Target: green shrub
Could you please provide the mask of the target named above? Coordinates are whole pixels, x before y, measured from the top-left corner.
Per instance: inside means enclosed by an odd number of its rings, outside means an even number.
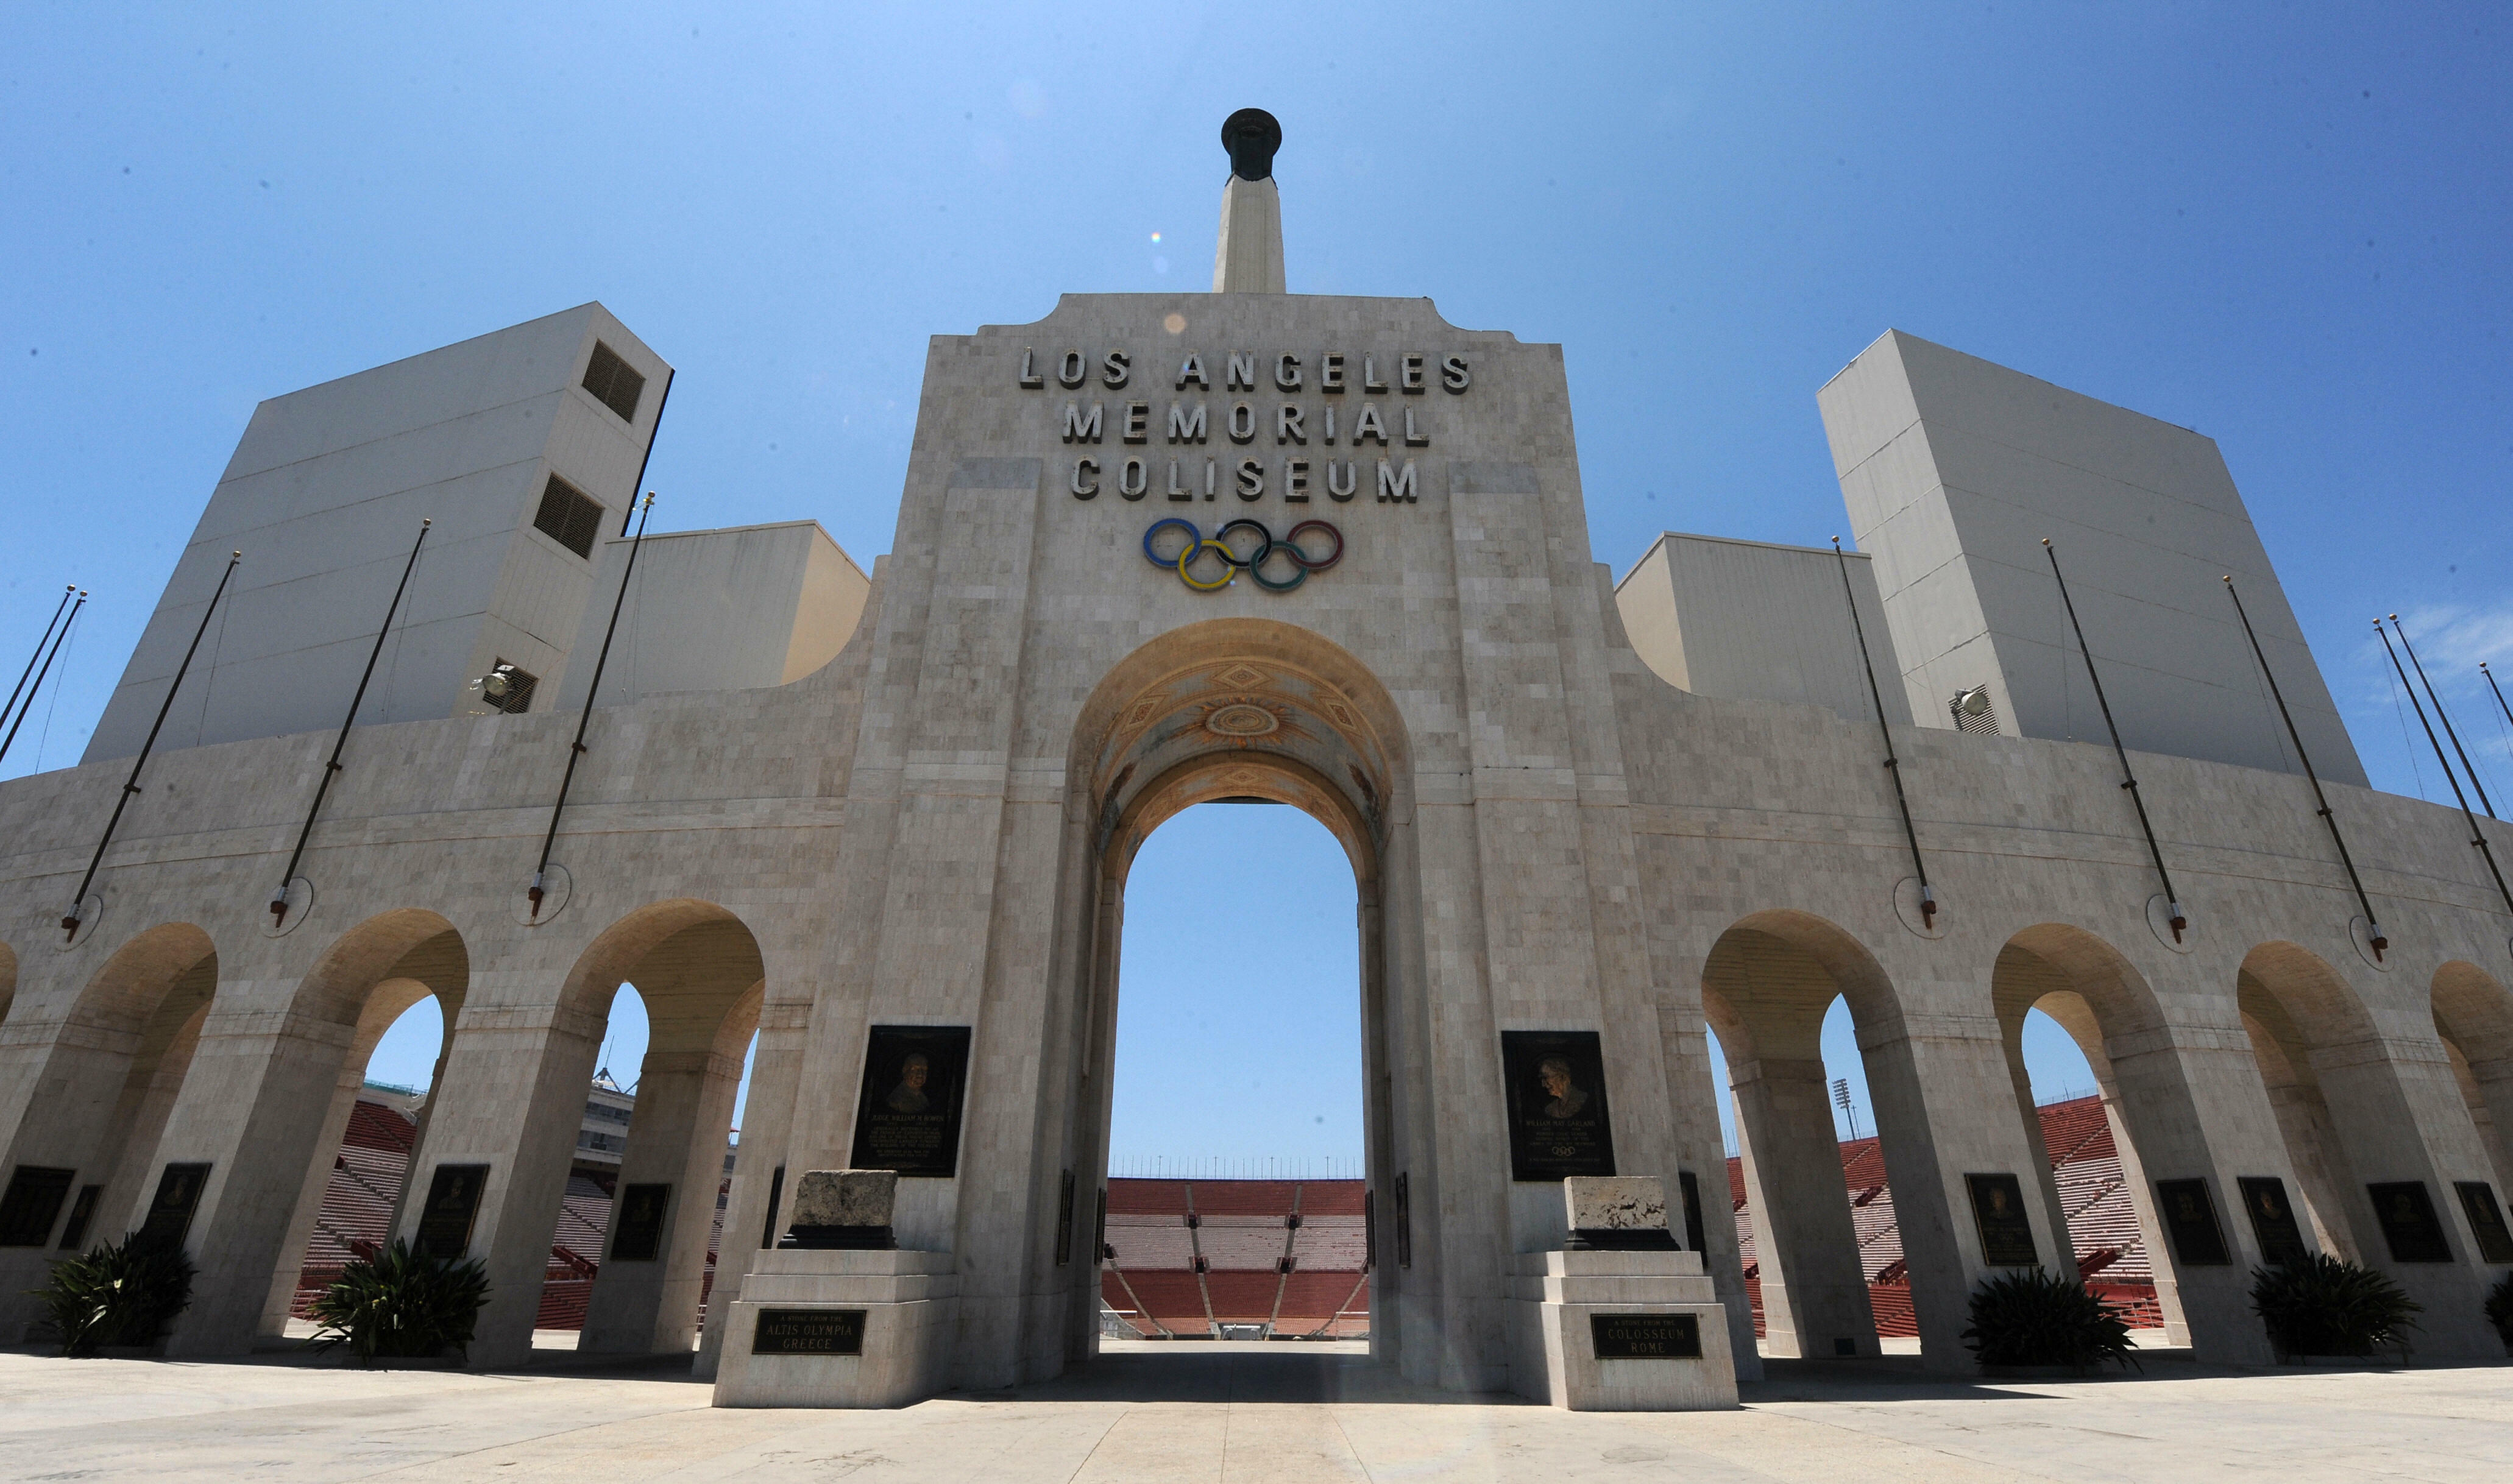
[[[485,1265],[477,1259],[459,1263],[415,1255],[405,1239],[396,1239],[387,1251],[349,1263],[339,1278],[315,1300],[310,1314],[323,1326],[312,1342],[318,1350],[347,1343],[363,1365],[373,1368],[379,1358],[433,1358],[450,1352],[465,1353],[490,1289]]]
[[[2492,1288],[2486,1303],[2485,1314],[2508,1347],[2513,1349],[2513,1272],[2509,1272]]]
[[[2404,1331],[2418,1328],[2413,1316],[2423,1308],[2384,1273],[2323,1253],[2282,1266],[2253,1269],[2252,1308],[2265,1322],[2273,1345],[2287,1355],[2370,1355],[2381,1347],[2406,1345]]]
[[[2074,1276],[2061,1276],[2039,1269],[1986,1279],[1971,1298],[1970,1326],[1961,1336],[1983,1366],[2059,1366],[2091,1368],[2105,1360],[2133,1365],[2128,1326],[2115,1309],[2088,1292]]]
[[[121,1244],[101,1243],[84,1255],[55,1263],[47,1286],[32,1292],[41,1302],[66,1355],[89,1355],[101,1347],[145,1347],[161,1339],[169,1324],[188,1306],[195,1269],[179,1243],[132,1233]]]

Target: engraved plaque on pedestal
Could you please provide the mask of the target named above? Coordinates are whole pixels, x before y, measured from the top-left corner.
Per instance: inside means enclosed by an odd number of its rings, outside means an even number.
[[[1616,1172],[1608,1100],[1598,1033],[1507,1031],[1501,1033],[1513,1182],[1551,1182],[1574,1176],[1613,1176]]]
[[[2237,1183],[2264,1262],[2281,1266],[2304,1262],[2310,1255],[2281,1179],[2274,1177],[2241,1177]]]
[[[480,1164],[441,1164],[434,1170],[417,1229],[413,1249],[417,1256],[459,1261],[466,1256],[473,1224],[485,1191],[490,1165]]]
[[[1700,1358],[1702,1354],[1698,1315],[1692,1313],[1591,1313],[1590,1320],[1593,1355],[1599,1359],[1653,1359]]]
[[[2038,1253],[2017,1176],[2004,1173],[1973,1173],[1965,1176],[1978,1230],[1984,1265],[1992,1267],[2039,1267]]]
[[[2229,1266],[2232,1260],[2205,1179],[2189,1178],[2156,1182],[2160,1217],[2170,1234],[2174,1260],[2186,1266]]]
[[[762,1308],[758,1313],[752,1348],[752,1354],[806,1354],[861,1355],[863,1347],[867,1310],[858,1308]]]
[[[952,1178],[955,1172],[972,1031],[966,1027],[876,1026],[870,1029],[850,1164],[858,1170],[892,1170],[902,1178]]]

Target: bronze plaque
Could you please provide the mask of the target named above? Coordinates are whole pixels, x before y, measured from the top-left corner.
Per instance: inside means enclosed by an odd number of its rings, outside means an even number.
[[[2509,1231],[2502,1210],[2491,1186],[2487,1182],[2463,1181],[2454,1184],[2479,1247],[2482,1262],[2492,1265],[2513,1264],[2513,1231]]]
[[[1501,1034],[1513,1182],[1555,1182],[1570,1176],[1611,1176],[1616,1173],[1608,1101],[1598,1034],[1592,1031],[1565,1032],[1505,1031]]]
[[[2310,1254],[2281,1179],[2274,1177],[2240,1177],[2237,1184],[2265,1264],[2281,1266],[2305,1262]]]
[[[861,1355],[865,1331],[866,1310],[858,1308],[762,1308],[758,1313],[751,1353],[758,1354],[819,1354]]]
[[[459,1261],[466,1256],[473,1224],[484,1193],[491,1166],[484,1164],[441,1164],[435,1168],[418,1225],[414,1249],[418,1256]]]
[[[20,1165],[14,1169],[4,1194],[0,1196],[0,1247],[41,1247],[47,1243],[76,1172],[70,1168]]]
[[[949,1178],[954,1177],[972,1033],[968,1027],[875,1026],[870,1029],[851,1158],[853,1168],[894,1170],[902,1178]]]
[[[2423,1182],[2417,1181],[2368,1184],[2367,1189],[2395,1263],[2450,1263],[2453,1260],[2444,1229]]]
[[[622,1188],[611,1253],[612,1261],[650,1262],[658,1259],[672,1187],[667,1183],[626,1185]]]
[[[2159,1215],[2170,1236],[2174,1259],[2184,1266],[2231,1266],[2232,1260],[2205,1180],[2196,1178],[2156,1181]]]
[[[1590,1318],[1593,1354],[1599,1359],[1653,1359],[1700,1358],[1702,1353],[1697,1315],[1693,1313],[1591,1313]]]
[[[2018,1179],[2014,1174],[1971,1173],[1965,1176],[1980,1240],[1984,1265],[1992,1267],[2039,1267],[2038,1254]]]
[[[209,1163],[170,1163],[164,1168],[158,1189],[139,1231],[141,1236],[167,1239],[179,1246],[184,1241],[212,1167]]]
[[[101,1185],[86,1185],[81,1188],[62,1230],[59,1245],[61,1250],[79,1250],[83,1246],[102,1191]]]

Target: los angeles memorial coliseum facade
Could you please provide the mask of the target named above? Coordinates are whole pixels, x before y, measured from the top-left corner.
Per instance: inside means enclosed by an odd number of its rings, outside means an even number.
[[[1287,294],[1267,122],[1239,121],[1214,293],[1068,295],[1043,320],[933,339],[895,540],[867,577],[812,523],[648,536],[629,579],[625,527],[671,372],[625,326],[592,304],[262,403],[217,487],[81,765],[0,785],[0,1139],[9,1174],[0,1316],[14,1342],[61,1248],[152,1225],[183,1240],[200,1273],[171,1353],[238,1354],[277,1332],[370,1049],[402,1009],[434,995],[448,1029],[395,1230],[491,1269],[474,1365],[522,1361],[611,995],[633,981],[653,1023],[620,1182],[666,1189],[595,1280],[585,1350],[691,1350],[729,1402],[881,1403],[1050,1377],[1095,1354],[1118,954],[1129,863],[1149,831],[1199,801],[1261,798],[1310,811],[1345,845],[1359,888],[1375,1356],[1416,1382],[1595,1405],[1714,1405],[1758,1369],[1714,1100],[1736,1097],[1771,1354],[1876,1352],[1816,1037],[1834,996],[1855,1014],[1928,1365],[1961,1370],[1967,1295],[1985,1276],[2071,1252],[2018,1050],[2035,1005],[2075,1035],[2101,1084],[2171,1328],[2205,1360],[2267,1362],[2248,1272],[2299,1243],[2381,1268],[2423,1303],[2420,1355],[2500,1356],[2481,1297],[2508,1265],[2497,1193],[2513,1183],[2513,921],[2459,811],[2373,791],[2213,442],[1895,332],[1818,391],[1855,554],[1668,534],[1617,584],[1591,552],[1561,347],[1448,325],[1428,300]],[[890,1251],[778,1248],[803,1171],[900,1168]],[[1656,1177],[1682,1253],[1567,1251],[1564,1174]],[[1616,1308],[1701,1318],[1697,1359],[1592,1354],[1584,1318]],[[757,1055],[716,1281],[730,1323],[696,1324],[732,1095],[754,1030]],[[777,1354],[750,1311],[777,1304],[856,1308],[863,1354]],[[2140,788],[2124,784],[2042,543],[2053,541]],[[1208,882],[1217,952],[1267,932],[1234,914],[1235,862]],[[289,863],[369,656],[375,676],[301,855]],[[383,616],[423,517],[433,522],[388,632]]]

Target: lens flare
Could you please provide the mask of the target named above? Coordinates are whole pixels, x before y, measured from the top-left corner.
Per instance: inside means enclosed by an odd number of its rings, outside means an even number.
[[[1150,234],[1150,241],[1154,244],[1159,244],[1163,241],[1162,233],[1155,231]]]

